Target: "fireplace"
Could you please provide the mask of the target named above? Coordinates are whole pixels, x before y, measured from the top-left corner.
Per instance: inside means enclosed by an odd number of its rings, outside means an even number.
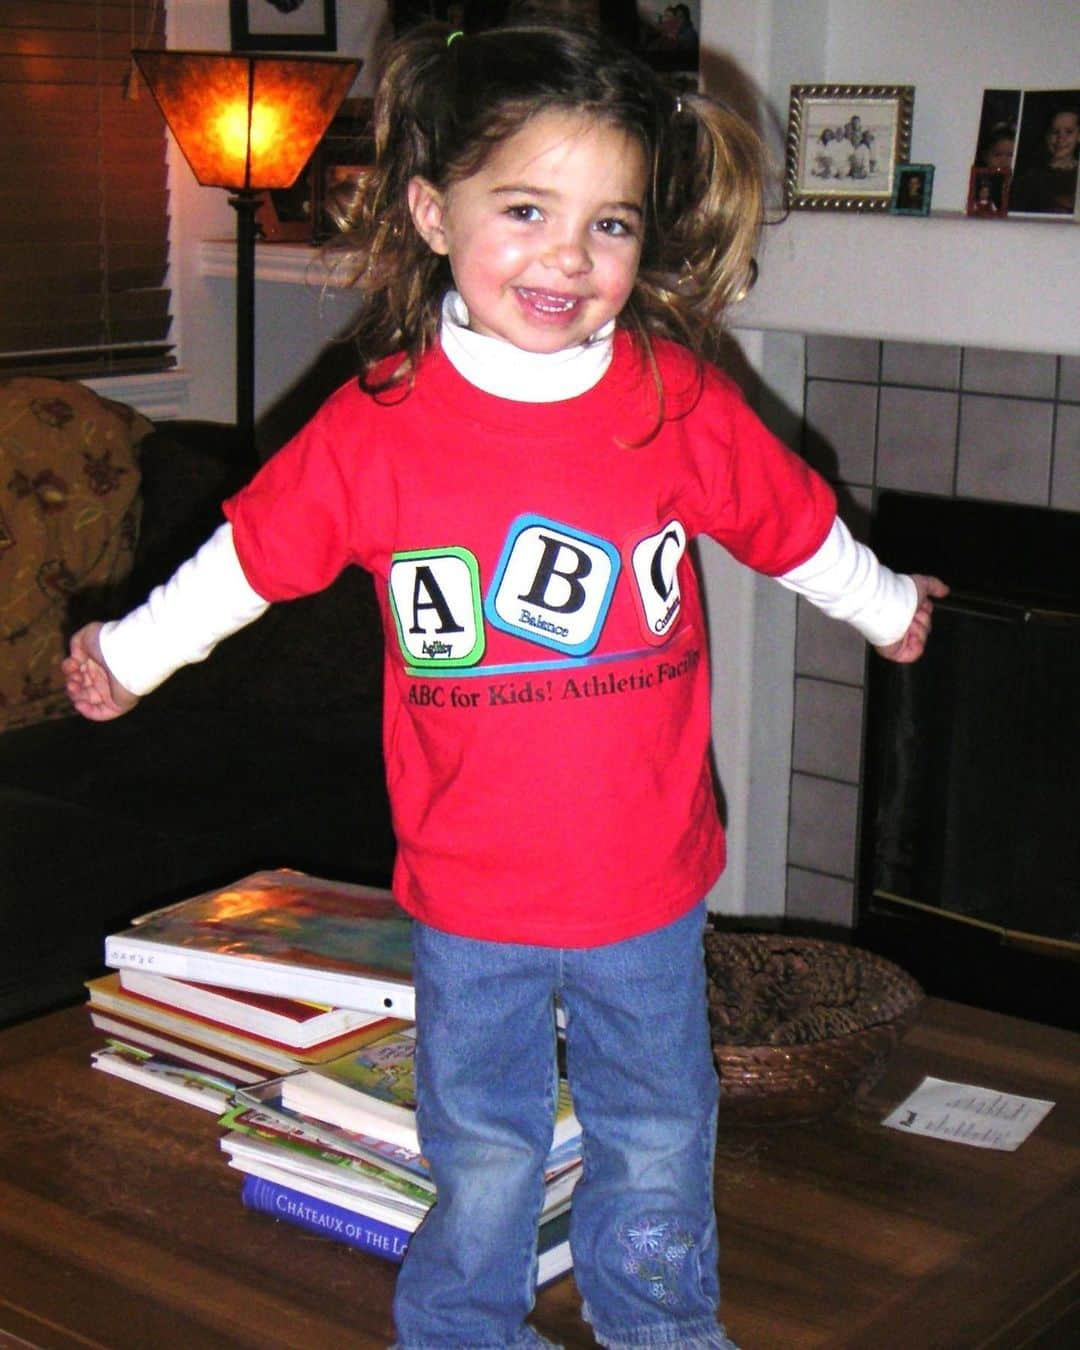
[[[894,958],[919,978],[929,992],[1061,1025],[1077,1026],[1077,980],[1080,964],[1080,515],[1050,509],[885,491],[879,495],[870,537],[876,552],[896,570],[932,571],[949,580],[953,593],[937,607],[933,636],[923,660],[908,667],[874,661],[867,687],[861,851],[856,888],[858,941]]]

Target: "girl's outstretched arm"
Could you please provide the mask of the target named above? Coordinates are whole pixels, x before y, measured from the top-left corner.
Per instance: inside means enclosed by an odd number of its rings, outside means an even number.
[[[907,631],[895,642],[881,646],[875,646],[875,650],[884,658],[900,663],[912,663],[922,655],[930,631],[934,597],[941,598],[948,594],[950,588],[938,578],[917,574],[910,574],[916,586],[918,600],[915,612]]]
[[[78,630],[71,638],[68,657],[62,662],[61,668],[65,678],[65,688],[75,710],[90,720],[99,721],[111,720],[131,710],[138,702],[138,696],[128,690],[115,679],[102,655],[99,637],[102,626],[101,622],[93,622]]]

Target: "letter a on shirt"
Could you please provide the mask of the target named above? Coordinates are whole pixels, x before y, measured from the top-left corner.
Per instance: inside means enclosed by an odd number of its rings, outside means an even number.
[[[478,565],[469,550],[453,548],[401,552],[394,556],[389,573],[389,596],[401,646],[415,668],[456,667],[472,665],[480,660],[485,646]]]

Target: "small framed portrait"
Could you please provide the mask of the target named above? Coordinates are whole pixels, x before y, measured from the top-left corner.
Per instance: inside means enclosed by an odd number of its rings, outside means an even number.
[[[978,165],[973,166],[970,173],[966,212],[968,216],[989,219],[1002,219],[1008,216],[1011,174],[1008,168],[989,168]]]
[[[792,85],[786,151],[785,196],[789,209],[889,210],[895,194],[897,167],[909,158],[914,100],[914,86],[836,85]]]
[[[373,100],[369,98],[352,98],[345,100],[316,150],[311,166],[311,179],[313,190],[311,221],[313,242],[323,242],[339,232],[341,215],[348,208],[357,189],[374,160]]]
[[[311,51],[334,52],[337,46],[336,17],[336,0],[230,0],[231,49],[236,52],[255,51]]]
[[[255,216],[259,236],[269,242],[311,241],[312,233],[312,184],[309,164],[291,188],[269,190],[261,193]]]
[[[931,164],[902,163],[897,166],[891,210],[896,215],[926,216],[930,213],[935,166]]]

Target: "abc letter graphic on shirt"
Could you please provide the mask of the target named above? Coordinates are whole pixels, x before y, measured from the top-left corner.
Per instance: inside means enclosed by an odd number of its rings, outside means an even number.
[[[599,639],[621,565],[617,550],[607,540],[541,517],[526,514],[513,521],[485,605],[485,616],[493,626],[530,641],[574,656],[592,651]]]
[[[664,644],[681,610],[681,596],[677,568],[686,550],[687,542],[685,530],[679,521],[672,520],[660,530],[642,539],[633,546],[630,558],[630,567],[636,583],[634,593],[642,618],[645,636],[654,645]]]
[[[389,596],[401,647],[413,666],[420,669],[476,665],[484,652],[485,640],[480,599],[480,581],[476,560],[468,550],[454,547],[398,553],[394,556],[389,573]]]

